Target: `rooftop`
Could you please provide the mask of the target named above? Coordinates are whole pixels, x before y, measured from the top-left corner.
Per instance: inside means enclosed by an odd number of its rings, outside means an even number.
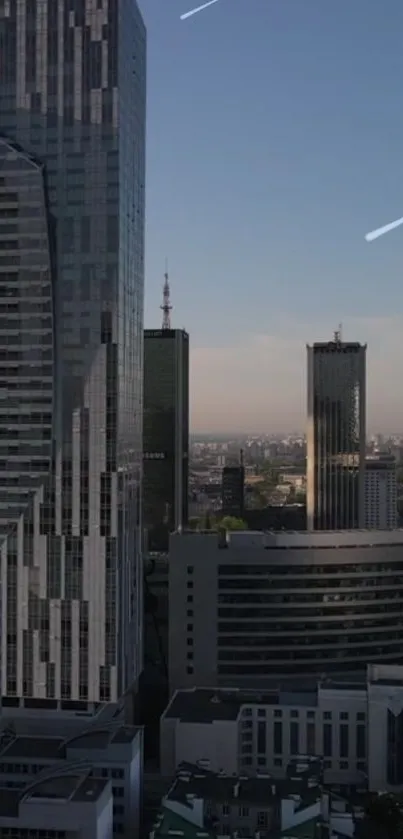
[[[108,779],[90,777],[89,771],[83,772],[72,768],[71,774],[59,774],[55,771],[55,775],[33,783],[29,782],[24,788],[18,790],[0,787],[0,818],[17,818],[19,814],[19,807],[22,800],[48,800],[84,802],[94,802],[98,800],[109,783]]]
[[[308,549],[337,549],[347,548],[399,546],[403,545],[403,528],[387,530],[357,529],[334,531],[290,531],[280,530],[258,531],[248,530],[227,532],[223,542],[222,537],[215,531],[187,531],[173,533],[170,537],[171,551],[177,544],[179,548],[186,538],[205,540],[207,536],[211,542],[222,548],[237,549],[248,549],[252,548],[261,550]]]
[[[242,707],[253,705],[302,705],[315,707],[317,703],[317,683],[313,681],[305,684],[301,682],[295,685],[290,682],[282,690],[278,683],[273,682],[273,689],[262,691],[251,691],[236,689],[193,688],[176,691],[165,712],[165,718],[178,718],[183,722],[203,722],[207,723],[222,720],[237,720]]]
[[[37,758],[52,760],[60,760],[65,758],[67,749],[81,749],[86,751],[97,750],[106,750],[111,745],[123,745],[133,742],[138,733],[138,728],[131,726],[123,726],[116,727],[104,727],[92,726],[79,734],[67,739],[56,736],[39,736],[17,735],[6,743],[2,750],[0,741],[0,753],[1,759],[10,758],[28,759]]]
[[[301,796],[300,806],[304,807],[317,800],[321,773],[321,761],[308,759],[302,771],[298,771],[295,764],[294,773],[290,770],[287,778],[281,780],[275,779],[268,775],[251,777],[243,776],[236,778],[226,775],[220,775],[193,764],[183,763],[178,767],[177,777],[166,797],[166,801],[173,801],[190,806],[193,797],[210,801],[231,803],[239,806],[243,805],[256,806],[263,805],[295,795]]]

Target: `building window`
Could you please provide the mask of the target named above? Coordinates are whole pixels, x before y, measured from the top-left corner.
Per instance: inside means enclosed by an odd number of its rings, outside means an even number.
[[[298,718],[299,714],[299,711],[295,709],[291,710],[290,716],[293,718]]]
[[[274,722],[274,727],[273,731],[274,733],[273,740],[274,750],[274,754],[283,754],[283,729],[282,722]]]
[[[349,726],[346,724],[341,724],[339,732],[339,755],[342,759],[348,757],[349,753]]]
[[[266,722],[260,721],[259,720],[257,728],[257,750],[259,754],[264,754],[266,751]]]
[[[349,718],[348,712],[342,711],[344,712],[340,712],[340,720],[348,720]]]
[[[323,753],[324,757],[332,757],[332,725],[328,723],[324,723],[323,728]]]
[[[306,733],[306,749],[307,755],[311,756],[316,754],[316,727],[314,722],[307,722]]]
[[[357,760],[361,760],[366,758],[366,725],[356,725],[356,756]]]
[[[299,722],[290,722],[290,751],[291,755],[295,755],[299,754]]]

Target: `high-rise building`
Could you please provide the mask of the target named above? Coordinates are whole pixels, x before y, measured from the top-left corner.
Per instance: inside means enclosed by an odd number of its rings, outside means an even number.
[[[309,530],[336,530],[363,527],[365,518],[364,480],[365,476],[365,418],[366,346],[357,343],[343,342],[339,332],[335,332],[334,341],[308,346],[308,419],[307,442],[307,522]]]
[[[142,461],[142,378],[146,76],[146,31],[135,0],[0,0],[0,524],[2,636],[1,694],[43,702],[114,700],[136,682],[142,662],[141,487]]]
[[[222,473],[222,512],[224,516],[242,517],[244,510],[244,498],[245,470],[242,463],[237,466],[224,466]]]
[[[168,550],[168,532],[178,530],[187,523],[188,513],[189,421],[189,337],[187,331],[165,328],[160,330],[144,330],[144,420],[143,443],[143,521],[148,533],[149,546],[151,550]]]
[[[383,455],[368,456],[365,461],[365,527],[373,529],[392,529],[397,527],[397,496],[396,461],[393,455],[381,454]]]

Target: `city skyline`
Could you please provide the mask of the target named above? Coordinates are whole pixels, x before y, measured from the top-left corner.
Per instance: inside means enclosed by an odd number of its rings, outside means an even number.
[[[400,342],[390,347],[395,314],[403,311],[401,272],[403,232],[399,229],[368,245],[364,234],[402,215],[403,117],[401,102],[403,6],[400,0],[387,0],[381,21],[376,0],[342,1],[330,7],[319,0],[224,1],[181,24],[178,17],[194,4],[176,0],[165,3],[142,1],[149,35],[149,76],[147,174],[147,245],[145,327],[158,328],[164,258],[168,256],[172,289],[172,325],[190,332],[192,429],[209,431],[305,428],[305,343],[328,338],[342,320],[346,339],[368,343],[368,426],[394,431],[403,413],[403,400],[398,394]],[[290,395],[280,393],[278,383],[286,376]],[[262,343],[275,360],[260,358]],[[243,381],[236,373],[242,355]],[[260,381],[269,382],[263,395]]]
[[[277,332],[267,335],[246,334],[239,336],[237,345],[230,347],[195,347],[190,333],[190,427],[192,433],[280,433],[305,432],[307,421],[306,386],[307,376],[305,347],[307,343],[330,340],[337,326],[337,319],[327,319],[323,324],[303,323],[294,318],[278,317]],[[387,318],[345,318],[342,325],[344,340],[367,343],[367,432],[397,433],[403,422],[403,388],[399,389],[399,378],[403,373],[403,364],[400,359],[403,316]],[[175,323],[175,307],[172,316]],[[238,386],[242,376],[242,387]]]

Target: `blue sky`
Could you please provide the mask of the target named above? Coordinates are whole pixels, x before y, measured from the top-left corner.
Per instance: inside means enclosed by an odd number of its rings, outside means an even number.
[[[158,326],[165,255],[169,258],[174,326],[187,328],[191,338],[192,427],[196,430],[289,430],[304,425],[305,342],[326,338],[342,320],[346,339],[368,340],[368,426],[403,429],[403,317],[403,228],[367,245],[364,233],[403,215],[403,3],[399,0],[231,0],[223,0],[183,23],[178,16],[199,2],[192,0],[139,0],[148,30],[148,85],[146,326]]]

